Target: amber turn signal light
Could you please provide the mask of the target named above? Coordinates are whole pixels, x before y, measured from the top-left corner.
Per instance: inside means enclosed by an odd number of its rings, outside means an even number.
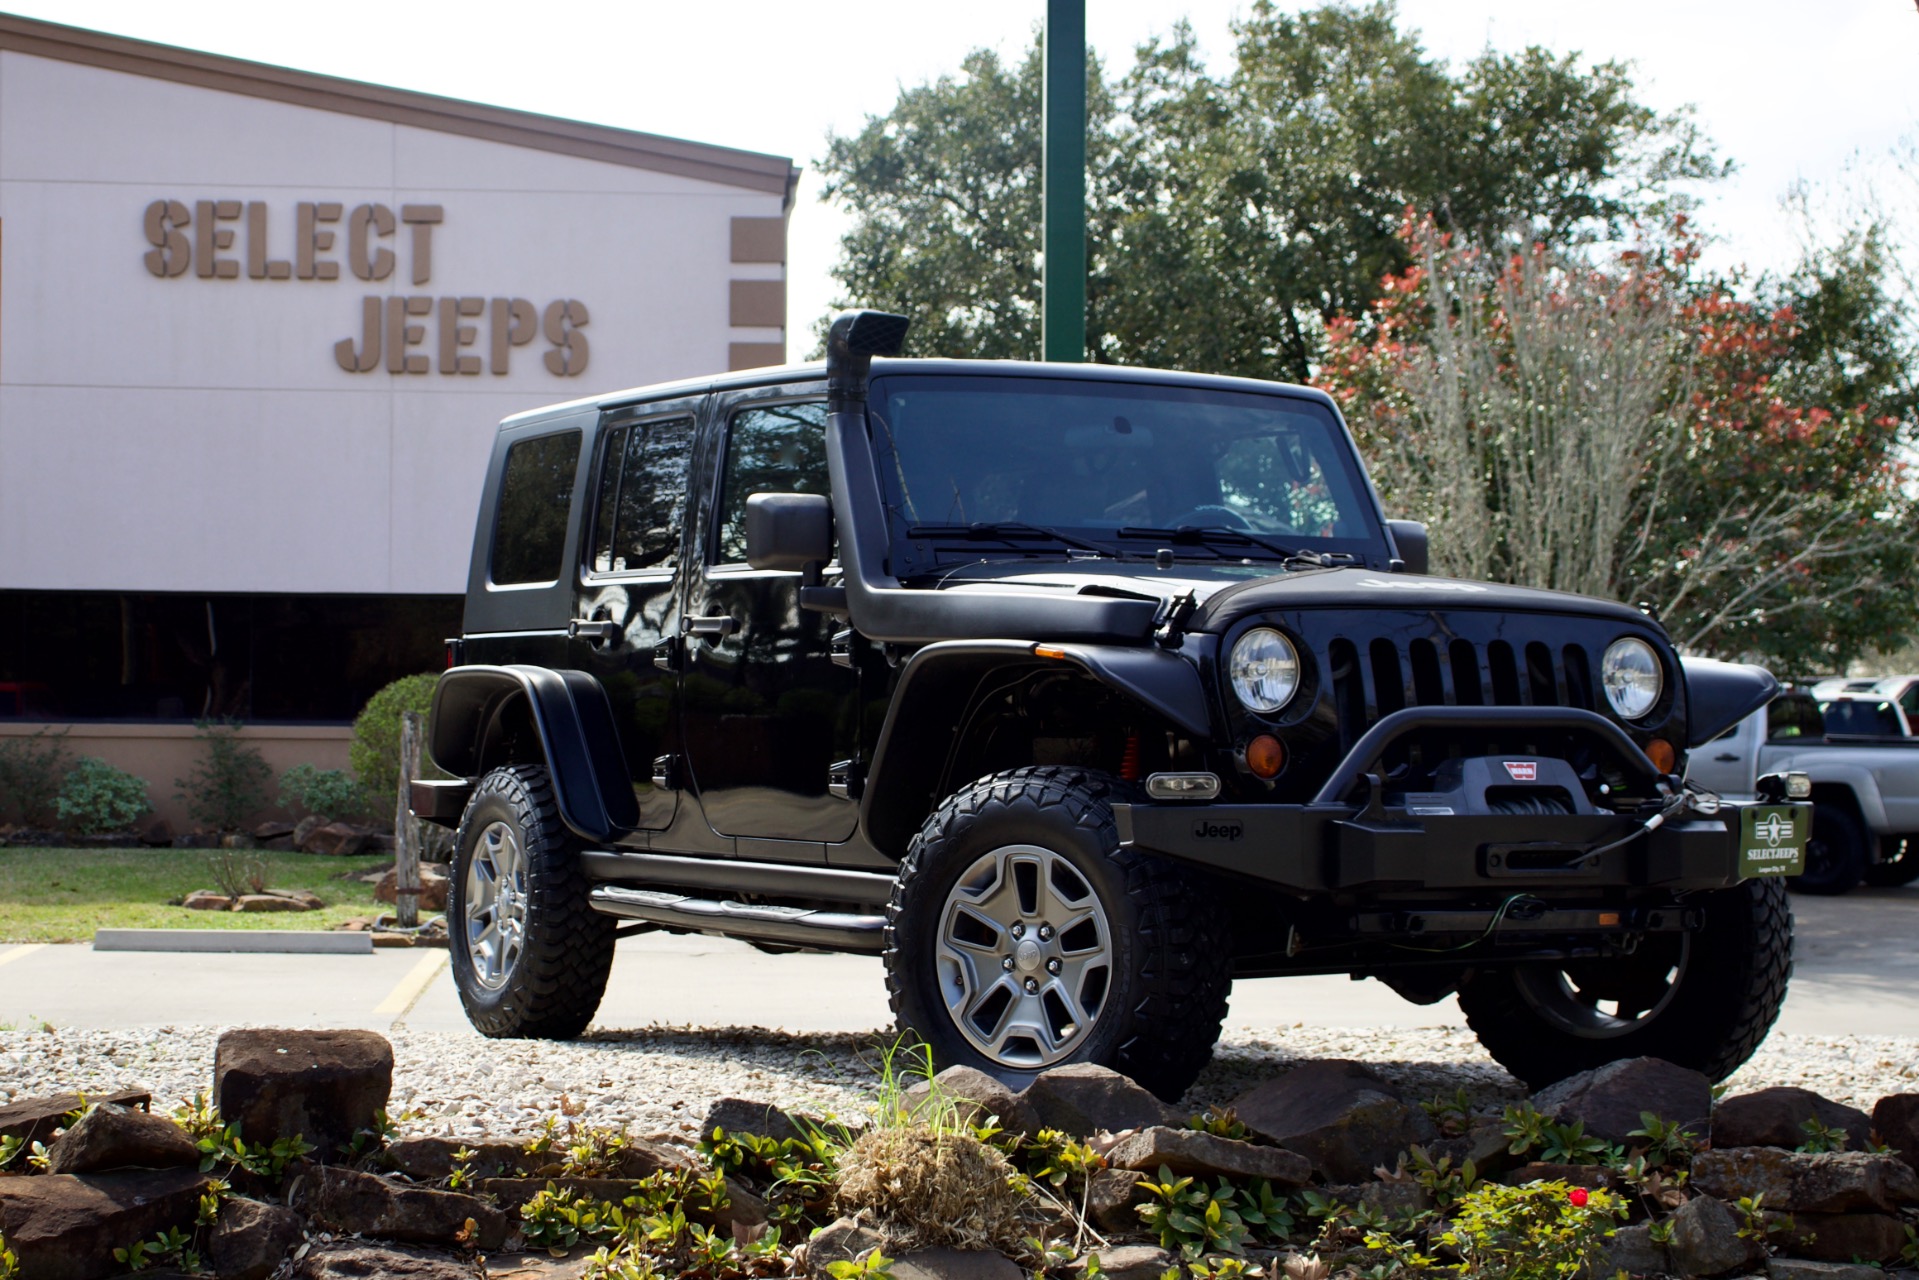
[[[1662,774],[1671,774],[1674,770],[1676,759],[1675,749],[1669,741],[1661,738],[1655,738],[1646,747],[1647,756]]]
[[[1271,779],[1280,773],[1285,763],[1285,748],[1277,738],[1271,735],[1260,735],[1249,742],[1246,748],[1246,759],[1248,767],[1255,776],[1264,779]]]

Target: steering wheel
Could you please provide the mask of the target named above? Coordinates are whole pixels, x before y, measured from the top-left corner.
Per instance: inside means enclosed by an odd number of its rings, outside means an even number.
[[[1175,529],[1183,525],[1221,525],[1236,529],[1252,529],[1252,525],[1241,513],[1225,505],[1207,504],[1197,506],[1166,519],[1165,526]]]

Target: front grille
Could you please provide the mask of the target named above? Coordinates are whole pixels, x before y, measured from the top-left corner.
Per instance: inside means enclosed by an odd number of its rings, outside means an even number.
[[[1342,745],[1348,748],[1381,717],[1412,706],[1546,706],[1596,710],[1594,673],[1590,657],[1582,644],[1496,639],[1483,641],[1443,635],[1404,641],[1382,636],[1371,638],[1341,636],[1331,640],[1323,654]]]

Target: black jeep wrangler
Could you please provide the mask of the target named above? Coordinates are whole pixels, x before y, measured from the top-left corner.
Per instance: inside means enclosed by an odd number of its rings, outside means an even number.
[[[1175,1097],[1210,1057],[1234,979],[1324,972],[1372,976],[1420,1004],[1455,994],[1488,1052],[1533,1085],[1614,1059],[1650,1053],[1723,1078],[1751,1054],[1779,1012],[1789,970],[1791,920],[1780,875],[1797,870],[1810,815],[1771,777],[1758,805],[1737,807],[1682,783],[1686,754],[1769,700],[1776,683],[1761,669],[1679,659],[1663,629],[1642,611],[1595,599],[1427,576],[1424,527],[1386,519],[1347,429],[1326,395],[1289,385],[1109,367],[896,359],[905,319],[858,311],[832,325],[825,367],[764,370],[647,388],[517,416],[503,423],[484,488],[464,623],[431,709],[430,755],[455,781],[413,783],[415,812],[458,831],[450,908],[453,973],[473,1025],[490,1036],[574,1037],[594,1017],[620,935],[658,929],[730,935],[764,947],[882,954],[894,1011],[945,1062],[971,1064],[1014,1082],[1062,1061],[1098,1061]]]

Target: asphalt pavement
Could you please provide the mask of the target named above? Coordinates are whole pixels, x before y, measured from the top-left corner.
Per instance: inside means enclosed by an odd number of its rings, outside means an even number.
[[[158,1025],[281,1025],[385,1030],[397,1027],[472,1034],[458,1003],[444,950],[394,949],[359,955],[190,954],[94,950],[90,945],[0,945],[0,1027],[40,1026],[116,1029]],[[878,959],[867,957],[764,953],[732,940],[653,934],[623,939],[597,1022],[601,1027],[762,1027],[821,1032],[876,1030],[891,1024]],[[1861,889],[1839,900],[1797,896],[1795,973],[1778,1029],[1793,1034],[1919,1036],[1919,885],[1895,889]],[[1376,982],[1334,977],[1245,980],[1233,989],[1228,1028],[1268,1032],[1287,1027],[1400,1028],[1462,1025],[1453,1001],[1416,1007]]]

